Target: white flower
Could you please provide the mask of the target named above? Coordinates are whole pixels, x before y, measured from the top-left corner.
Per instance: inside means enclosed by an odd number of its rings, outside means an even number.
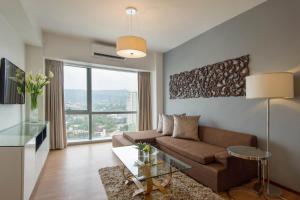
[[[31,73],[28,73],[25,80],[26,84],[25,83],[26,90],[29,94],[33,94],[40,95],[43,93],[43,87],[50,83],[50,78],[54,76],[52,72],[50,73],[49,71],[49,77],[48,77],[41,73],[38,73],[34,75],[30,72]]]
[[[48,76],[51,80],[54,76],[54,75],[52,71],[49,71],[49,74]]]

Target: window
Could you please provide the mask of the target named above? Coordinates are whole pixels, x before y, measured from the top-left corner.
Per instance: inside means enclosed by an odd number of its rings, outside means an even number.
[[[65,65],[64,70],[64,83],[65,101],[66,123],[68,142],[75,141],[107,139],[111,138],[113,135],[122,131],[135,131],[137,128],[137,73],[133,72],[112,70],[96,68],[87,68],[68,65]]]
[[[89,138],[89,119],[88,115],[80,114],[68,114],[70,115],[66,115],[66,124],[68,140],[88,140]]]
[[[69,66],[65,66],[64,69],[64,92],[65,110],[87,110],[87,69],[85,68],[73,67]]]

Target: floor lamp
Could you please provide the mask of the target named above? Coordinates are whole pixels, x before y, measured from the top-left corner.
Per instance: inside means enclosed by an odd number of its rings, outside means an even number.
[[[269,152],[269,140],[270,136],[269,132],[270,110],[270,99],[275,98],[294,98],[294,78],[292,73],[284,72],[277,72],[275,73],[271,73],[259,74],[253,75],[246,77],[246,98],[249,99],[263,98],[266,99],[267,105],[267,138],[266,151]],[[277,197],[281,195],[281,190],[275,186],[270,184],[269,175],[269,160],[267,163],[267,191],[266,191],[268,195],[273,197]]]

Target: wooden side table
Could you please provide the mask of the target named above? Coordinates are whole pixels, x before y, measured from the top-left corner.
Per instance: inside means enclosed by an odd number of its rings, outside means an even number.
[[[271,157],[271,153],[269,152],[264,151],[255,147],[245,146],[231,146],[227,148],[227,150],[229,155],[243,159],[249,160],[253,160],[257,161],[258,176],[257,181],[257,182],[254,187],[255,191],[260,195],[265,193],[266,185],[264,179],[265,181],[265,167],[267,163],[269,158]]]

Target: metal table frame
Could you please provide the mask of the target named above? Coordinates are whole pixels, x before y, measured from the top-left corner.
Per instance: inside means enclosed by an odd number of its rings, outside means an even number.
[[[264,151],[255,147],[245,146],[231,146],[227,148],[228,154],[235,157],[247,160],[252,160],[257,161],[257,174],[258,172],[257,182],[254,187],[255,191],[260,195],[265,194],[266,190],[266,185],[265,181],[266,177],[265,168],[268,164],[268,162],[271,156],[271,152]]]

